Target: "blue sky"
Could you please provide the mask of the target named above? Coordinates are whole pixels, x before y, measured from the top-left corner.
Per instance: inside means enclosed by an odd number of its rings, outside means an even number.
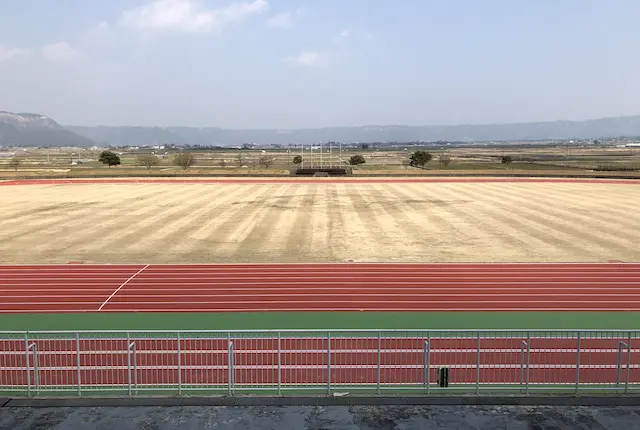
[[[235,0],[22,0],[3,2],[0,18],[0,110],[44,113],[64,124],[82,125],[215,126],[230,128],[294,128],[388,124],[431,125],[492,123],[589,118],[640,114],[640,31],[636,21],[640,14],[639,0]]]

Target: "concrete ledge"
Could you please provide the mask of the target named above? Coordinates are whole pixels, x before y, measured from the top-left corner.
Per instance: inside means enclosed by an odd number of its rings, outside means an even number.
[[[564,396],[560,397],[548,396],[467,396],[439,397],[435,396],[413,397],[347,397],[249,397],[150,397],[76,398],[20,398],[0,399],[0,407],[37,408],[78,407],[145,407],[168,406],[354,406],[404,406],[429,405],[452,406],[480,406],[501,405],[524,406],[640,406],[640,396]]]

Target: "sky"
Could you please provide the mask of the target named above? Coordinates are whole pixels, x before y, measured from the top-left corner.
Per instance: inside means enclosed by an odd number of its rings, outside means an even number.
[[[238,129],[257,128],[281,129],[373,125],[448,125],[573,120],[640,114],[640,31],[636,21],[640,13],[639,0],[146,0],[0,0],[0,111],[43,113],[66,125],[206,126]]]

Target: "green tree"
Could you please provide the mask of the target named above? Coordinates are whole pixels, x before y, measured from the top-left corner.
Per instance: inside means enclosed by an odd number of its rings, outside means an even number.
[[[118,165],[122,164],[121,163],[120,156],[115,153],[111,151],[104,151],[100,154],[99,161],[100,162],[109,166],[110,167]]]
[[[501,163],[506,165],[508,167],[510,163],[511,164],[513,160],[512,156],[505,155],[507,156],[501,156]]]
[[[351,157],[350,156],[349,163],[350,165],[355,166],[363,164],[365,164],[366,160],[365,159],[362,155],[358,154]]]
[[[301,164],[303,160],[302,156],[298,155],[293,158],[293,163],[299,165],[297,164]]]
[[[428,162],[432,160],[433,156],[429,153],[425,151],[420,150],[413,153],[410,157],[410,166],[415,167],[419,167],[423,168]]]

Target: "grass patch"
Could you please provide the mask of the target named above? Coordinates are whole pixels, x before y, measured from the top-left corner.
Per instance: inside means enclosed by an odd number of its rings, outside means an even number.
[[[0,314],[0,326],[4,331],[73,330],[218,330],[317,329],[321,330],[344,329],[369,329],[470,330],[474,329],[519,330],[615,330],[640,330],[640,312],[288,312],[178,313],[130,313]]]

